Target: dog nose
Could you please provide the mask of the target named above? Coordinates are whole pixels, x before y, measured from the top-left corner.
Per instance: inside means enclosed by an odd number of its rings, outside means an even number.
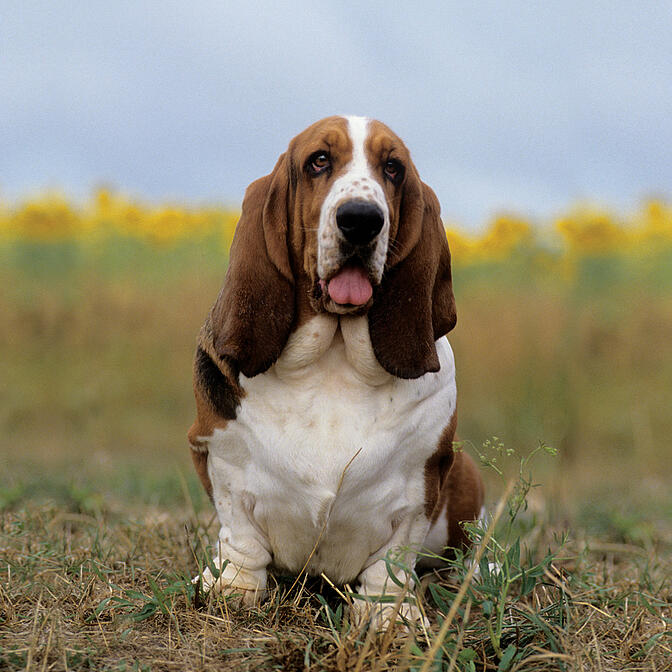
[[[369,243],[382,229],[384,222],[384,216],[382,210],[376,204],[364,201],[352,200],[340,205],[336,212],[336,220],[338,228],[349,243],[359,246]]]

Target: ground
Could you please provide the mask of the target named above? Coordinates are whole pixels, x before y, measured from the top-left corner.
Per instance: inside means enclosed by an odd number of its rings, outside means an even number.
[[[209,543],[217,534],[213,512],[192,469],[185,435],[195,413],[189,377],[196,334],[225,272],[219,251],[194,245],[156,251],[133,240],[119,240],[98,251],[67,244],[16,245],[1,252],[0,339],[4,361],[0,391],[0,669],[103,670],[272,670],[659,670],[672,669],[672,517],[669,386],[672,375],[672,280],[656,267],[636,270],[619,259],[586,259],[566,277],[550,277],[533,261],[514,258],[480,267],[454,268],[459,322],[451,337],[458,369],[460,448],[483,460],[490,512],[495,510],[511,478],[517,487],[506,500],[495,538],[484,546],[480,574],[467,584],[469,562],[459,561],[452,571],[421,578],[419,598],[430,628],[406,633],[398,626],[381,633],[348,622],[348,587],[332,587],[327,580],[276,576],[271,598],[257,609],[239,610],[233,600],[201,595],[190,580],[210,557]],[[488,561],[503,569],[490,573]]]

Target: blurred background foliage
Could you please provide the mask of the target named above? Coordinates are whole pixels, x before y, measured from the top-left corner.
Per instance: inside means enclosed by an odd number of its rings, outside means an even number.
[[[146,204],[100,188],[87,203],[77,204],[58,194],[47,194],[22,203],[0,202],[0,347],[3,355],[0,382],[0,505],[11,506],[28,498],[55,499],[78,509],[114,508],[114,502],[204,506],[205,498],[192,472],[185,434],[194,416],[190,366],[197,332],[222,283],[229,249],[239,212],[235,209]],[[628,215],[589,205],[574,206],[550,222],[535,222],[510,214],[494,217],[478,234],[448,223],[459,319],[451,338],[458,364],[459,438],[478,447],[493,436],[524,452],[541,440],[561,450],[545,477],[559,502],[576,501],[579,491],[597,511],[608,496],[618,505],[620,491],[634,488],[660,502],[660,516],[672,516],[666,483],[671,473],[672,291],[672,206],[662,200],[650,200]]]

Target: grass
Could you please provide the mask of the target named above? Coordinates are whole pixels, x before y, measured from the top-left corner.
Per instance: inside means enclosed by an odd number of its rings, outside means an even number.
[[[468,582],[469,568],[463,557],[454,561],[452,571],[426,575],[420,580],[419,600],[431,626],[406,635],[395,625],[380,634],[348,622],[348,590],[319,579],[293,581],[291,577],[276,576],[270,599],[257,609],[239,610],[233,600],[201,595],[190,579],[207,560],[208,540],[217,534],[211,517],[192,512],[144,508],[120,513],[88,513],[54,505],[26,506],[3,513],[0,534],[3,561],[0,595],[0,669],[126,670],[231,669],[242,670],[521,670],[670,670],[672,646],[671,540],[653,529],[644,544],[628,543],[606,529],[590,534],[578,531],[567,539],[538,504],[528,507],[531,481],[521,478],[509,498],[500,502],[503,513],[493,538],[480,546],[479,575]],[[474,526],[472,533],[482,541],[486,531]]]
[[[0,250],[0,344],[3,366],[0,397],[0,669],[67,670],[277,669],[292,670],[672,670],[672,502],[668,443],[672,430],[668,391],[672,373],[672,279],[665,263],[647,269],[616,258],[583,260],[569,280],[556,277],[522,259],[454,270],[460,322],[451,339],[457,358],[462,448],[485,456],[489,508],[493,511],[511,477],[519,486],[506,501],[494,538],[484,546],[480,574],[468,584],[469,565],[459,558],[452,571],[421,577],[420,599],[431,627],[404,637],[395,629],[379,634],[348,622],[348,590],[319,580],[277,576],[270,599],[258,609],[240,612],[231,601],[199,594],[189,580],[208,557],[208,542],[217,532],[210,507],[191,469],[185,433],[192,420],[191,359],[197,331],[223,277],[224,265],[213,246],[191,245],[155,250],[135,241],[120,239],[86,251],[72,244],[16,245]],[[520,460],[543,439],[560,453],[535,462],[536,489]]]

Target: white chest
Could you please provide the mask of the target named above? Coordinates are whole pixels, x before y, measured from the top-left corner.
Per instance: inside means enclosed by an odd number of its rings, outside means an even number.
[[[293,571],[301,570],[319,538],[320,543],[309,565],[312,572],[325,571],[336,580],[348,580],[359,572],[368,557],[387,542],[397,521],[415,511],[421,512],[424,505],[424,464],[435,450],[440,435],[454,411],[456,398],[453,353],[445,337],[437,343],[442,370],[411,381],[392,377],[379,366],[371,349],[366,318],[341,318],[320,314],[294,333],[277,363],[267,373],[248,379],[241,375],[241,384],[245,392],[235,420],[222,430],[216,430],[209,442],[209,470],[220,521],[244,515],[263,538],[273,556],[275,564]],[[233,520],[230,533],[236,535]]]

